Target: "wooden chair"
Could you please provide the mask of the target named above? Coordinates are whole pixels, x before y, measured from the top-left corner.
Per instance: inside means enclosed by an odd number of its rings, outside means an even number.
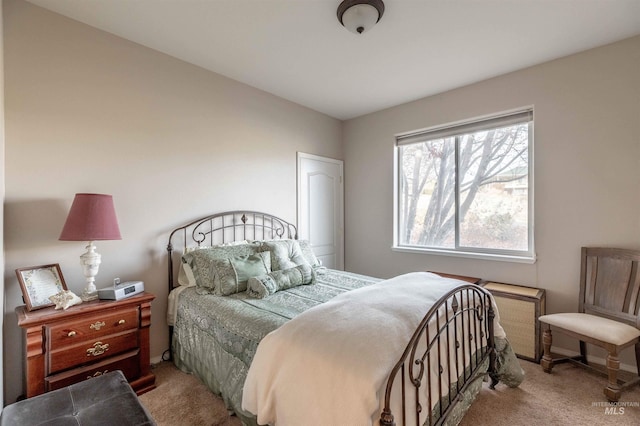
[[[541,366],[545,372],[550,373],[555,363],[567,361],[575,362],[582,366],[589,367],[587,359],[586,342],[604,348],[608,353],[606,360],[606,373],[608,377],[608,383],[603,392],[610,402],[618,401],[622,391],[640,382],[640,376],[624,384],[618,377],[620,362],[618,356],[621,350],[635,344],[636,364],[640,375],[640,250],[634,250],[610,248],[594,248],[582,247],[579,313],[560,313],[540,316],[539,321],[545,325],[543,336],[544,354],[541,361]],[[580,356],[552,359],[551,354],[552,337],[551,328],[580,340]]]

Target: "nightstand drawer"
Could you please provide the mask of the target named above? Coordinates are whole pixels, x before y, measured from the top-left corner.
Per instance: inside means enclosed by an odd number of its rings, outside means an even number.
[[[97,315],[89,319],[78,320],[73,322],[70,321],[63,324],[46,326],[48,349],[52,351],[88,340],[94,340],[104,336],[129,330],[137,329],[139,325],[138,320],[139,316],[137,307],[133,307],[128,309],[120,309],[114,313],[106,312],[102,315]]]
[[[101,337],[97,340],[90,340],[62,349],[49,352],[48,374],[50,374],[80,365],[88,363],[92,363],[98,360],[112,356],[137,347],[139,344],[138,340],[137,329],[127,333]]]
[[[78,368],[54,375],[45,378],[46,385],[45,392],[54,390],[97,376],[104,374],[111,371],[122,370],[126,378],[130,381],[138,377],[139,350],[134,350],[105,360],[101,362],[84,367]]]

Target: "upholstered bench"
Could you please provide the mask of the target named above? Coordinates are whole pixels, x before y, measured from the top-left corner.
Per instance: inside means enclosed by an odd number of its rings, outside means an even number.
[[[114,371],[104,375],[80,382],[67,387],[14,403],[4,408],[0,417],[0,426],[14,425],[25,426],[33,425],[62,426],[70,425],[90,426],[148,426],[156,424],[141,404],[121,371]]]

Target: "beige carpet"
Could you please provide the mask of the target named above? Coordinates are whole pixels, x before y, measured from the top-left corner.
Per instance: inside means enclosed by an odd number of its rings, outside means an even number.
[[[229,415],[222,400],[209,391],[207,387],[194,376],[182,372],[169,362],[162,362],[153,366],[153,371],[156,376],[156,389],[141,395],[140,400],[147,409],[156,422],[158,426],[223,426],[238,426],[242,425],[237,417]]]
[[[542,425],[546,426],[561,425],[600,425],[635,426],[640,425],[640,386],[624,393],[621,401],[633,406],[617,407],[616,414],[606,413],[605,407],[598,405],[607,403],[601,391],[606,383],[605,378],[569,364],[561,364],[556,366],[552,375],[543,373],[539,365],[524,361],[520,361],[526,373],[525,382],[518,388],[512,389],[500,384],[494,392],[485,385],[478,398],[462,421],[461,426],[495,425]],[[209,392],[205,386],[192,376],[181,372],[167,361],[154,366],[157,388],[139,397],[159,426],[216,425],[227,425],[240,426],[240,422],[236,417],[228,415],[221,399]]]

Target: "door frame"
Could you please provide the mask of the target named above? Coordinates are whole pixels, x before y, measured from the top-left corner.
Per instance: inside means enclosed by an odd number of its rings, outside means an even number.
[[[302,214],[300,206],[302,189],[301,163],[304,159],[335,164],[339,167],[340,173],[340,182],[338,199],[339,205],[339,209],[336,226],[336,238],[337,242],[336,255],[336,269],[344,269],[344,261],[345,245],[344,236],[345,236],[344,227],[344,161],[332,158],[301,152],[297,152],[297,192],[296,207],[297,213],[296,215],[298,228],[302,222]]]

